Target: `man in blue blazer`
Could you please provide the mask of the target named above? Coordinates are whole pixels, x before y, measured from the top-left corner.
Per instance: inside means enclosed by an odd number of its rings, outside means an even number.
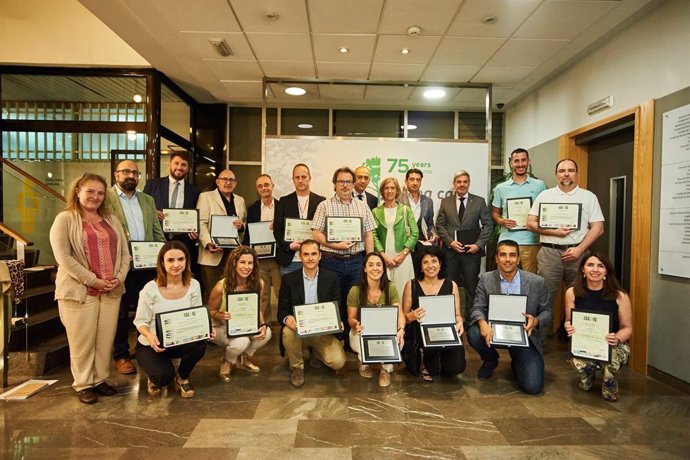
[[[423,172],[416,168],[412,168],[407,171],[405,178],[405,189],[401,197],[400,202],[410,207],[415,217],[419,232],[418,245],[429,244],[433,244],[436,240],[437,236],[434,221],[434,215],[433,200],[420,192],[423,176]]]
[[[199,190],[195,185],[188,182],[186,178],[190,168],[189,163],[189,154],[185,151],[176,151],[171,154],[169,161],[169,175],[164,177],[149,180],[145,185],[144,192],[152,196],[156,206],[158,219],[162,222],[164,217],[162,209],[196,209],[196,205],[199,195]],[[196,279],[201,279],[198,263],[197,232],[188,234],[167,234],[167,239],[175,239],[184,243],[190,254],[190,267]]]
[[[511,366],[516,376],[518,386],[528,394],[541,394],[544,383],[543,337],[548,330],[552,320],[552,312],[545,280],[543,277],[518,269],[520,257],[518,244],[512,240],[504,240],[498,243],[496,258],[498,269],[482,275],[479,281],[473,307],[471,311],[471,324],[467,331],[468,342],[479,354],[483,362],[478,372],[478,379],[490,379],[498,364],[499,354],[490,344],[494,332],[488,322],[490,294],[510,294],[527,296],[524,330],[528,333],[529,347],[512,346],[508,349],[512,362]]]

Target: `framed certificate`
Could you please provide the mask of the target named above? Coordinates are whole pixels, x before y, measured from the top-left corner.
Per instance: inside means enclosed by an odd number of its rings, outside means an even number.
[[[161,247],[165,244],[162,242],[131,241],[129,242],[131,257],[132,255],[132,270],[155,269],[157,265],[157,260]]]
[[[337,300],[330,302],[293,306],[293,312],[297,325],[297,335],[300,337],[306,337],[332,334],[342,332],[341,322],[339,309]]]
[[[394,363],[401,362],[401,357],[396,337],[398,320],[398,308],[391,306],[383,306],[379,307],[362,307],[360,310],[360,321],[363,327],[362,333],[360,335],[360,346],[362,363],[366,364],[387,363]]]
[[[571,337],[571,353],[574,357],[605,362],[610,362],[611,358],[611,347],[605,339],[605,336],[611,332],[611,317],[609,313],[594,312],[585,310],[573,309],[571,312],[571,324],[575,328],[575,332]]]
[[[582,212],[582,203],[545,203],[543,202],[539,204],[539,213],[538,220],[540,228],[549,229],[555,229],[565,227],[574,230],[580,230],[580,220]]]
[[[156,334],[160,343],[163,348],[168,348],[189,343],[210,339],[211,324],[207,306],[193,307],[159,313],[155,314]]]
[[[326,217],[326,236],[327,242],[333,242],[348,241],[359,242],[363,241],[363,225],[362,218],[358,217]]]
[[[238,219],[238,216],[214,215],[210,215],[210,226],[209,230],[211,239],[218,247],[227,248],[235,247],[240,245],[238,230],[232,223]]]
[[[510,231],[525,230],[527,229],[526,225],[529,212],[532,205],[532,197],[522,197],[520,198],[506,198],[506,218],[516,222],[516,226],[509,229]]]
[[[226,327],[227,333],[227,337],[235,337],[256,335],[260,327],[260,298],[259,293],[250,291],[248,292],[234,292],[227,295],[227,307],[228,311],[231,315],[231,319],[227,321]]]
[[[182,234],[191,233],[198,233],[199,229],[199,211],[196,209],[163,209],[162,211],[165,217],[162,223],[163,231],[167,233],[178,233]]]
[[[272,221],[265,221],[261,222],[247,223],[250,242],[250,246],[255,249],[258,258],[270,258],[275,257],[276,249],[276,245],[275,238],[273,234],[272,225]]]
[[[455,325],[455,297],[452,295],[438,295],[434,296],[419,296],[419,307],[425,309],[425,315],[420,324],[422,335],[422,339],[424,347],[462,346],[462,342],[460,337],[457,332]]]
[[[491,343],[492,345],[529,347],[528,335],[524,328],[525,322],[525,317],[527,296],[523,295],[515,295],[489,294],[488,317],[488,322],[493,332]]]
[[[285,229],[284,238],[285,242],[302,241],[312,238],[312,228],[311,230],[312,220],[307,219],[287,218],[285,220]]]

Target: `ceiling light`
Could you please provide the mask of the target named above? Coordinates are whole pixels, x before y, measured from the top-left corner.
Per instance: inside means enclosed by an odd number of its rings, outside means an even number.
[[[279,15],[277,12],[273,11],[265,11],[264,14],[265,17],[270,20],[275,21],[275,20],[279,19]]]
[[[313,125],[308,123],[301,123],[297,125],[298,128],[305,129],[309,129],[313,128]]]
[[[135,94],[133,97],[133,101],[136,103],[141,103],[143,99],[143,97],[139,94]]]
[[[417,126],[412,124],[408,124],[407,127],[408,130],[413,130],[417,129]],[[404,129],[405,127],[405,125],[403,125],[399,128]]]
[[[349,48],[345,47],[340,47],[339,49],[338,47],[338,52],[344,54],[348,53],[349,52]]]
[[[226,41],[223,39],[209,39],[209,41],[212,45],[218,54],[224,57],[233,55],[233,53]]]
[[[299,96],[306,94],[306,90],[300,87],[289,87],[285,89],[285,93],[290,94],[288,95]]]
[[[439,99],[445,97],[446,93],[444,89],[438,88],[431,88],[424,91],[423,96],[428,99]]]
[[[482,18],[482,23],[487,24],[493,24],[497,22],[497,17],[492,15],[488,15]]]
[[[410,53],[410,49],[408,48],[402,48],[400,51],[401,54],[408,54]]]
[[[131,141],[135,141],[137,138],[137,132],[132,130],[128,130],[127,132],[126,130],[127,138]]]

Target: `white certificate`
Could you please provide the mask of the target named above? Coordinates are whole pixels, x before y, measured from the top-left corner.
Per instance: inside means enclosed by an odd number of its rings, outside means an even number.
[[[163,348],[167,348],[208,339],[210,338],[210,319],[206,305],[182,309],[155,314],[156,328],[156,334]]]
[[[428,337],[432,342],[451,341],[455,340],[455,336],[453,333],[453,328],[448,326],[432,326],[425,329],[428,331]]]
[[[130,251],[132,258],[133,270],[136,270],[156,268],[158,255],[164,243],[162,242],[152,242],[130,241]]]
[[[307,219],[285,218],[285,231],[284,238],[285,242],[302,241],[312,238],[312,228],[311,230],[312,220]]]
[[[539,227],[546,229],[555,229],[563,227],[575,230],[580,230],[580,219],[582,211],[582,207],[581,203],[545,203],[541,202],[539,206]]]
[[[611,358],[610,353],[611,348],[605,338],[610,333],[611,323],[611,318],[609,314],[572,309],[571,312],[571,321],[572,325],[575,329],[575,333],[571,336],[571,352],[575,357],[595,360],[609,362]]]
[[[510,231],[525,230],[529,211],[532,205],[532,197],[524,197],[522,198],[506,198],[506,218],[516,222],[516,226],[509,229]]]
[[[437,295],[433,296],[419,296],[419,307],[425,309],[425,314],[421,321],[421,323],[425,325],[438,324],[455,324],[455,299],[454,295]]]
[[[368,336],[362,335],[359,337],[360,343],[361,357],[363,364],[392,363],[401,362],[401,357],[400,350],[397,343],[396,335],[378,335]]]
[[[250,244],[266,243],[270,243],[275,242],[275,238],[273,234],[272,225],[272,221],[264,221],[260,222],[247,223],[250,241]]]
[[[227,307],[228,311],[231,315],[231,319],[227,321],[227,337],[233,337],[258,334],[260,320],[259,309],[259,294],[256,292],[235,292],[227,295]]]
[[[240,245],[238,229],[233,224],[238,218],[237,216],[215,215],[210,215],[210,236],[214,243],[220,247],[231,247]]]
[[[492,322],[491,326],[493,333],[491,341],[491,344],[511,346],[519,346],[528,347],[529,345],[527,334],[524,328],[524,323],[506,323],[498,322],[500,323]]]
[[[372,357],[377,356],[382,357],[395,356],[395,342],[390,340],[382,339],[375,339],[366,341],[368,355]]]
[[[338,302],[323,302],[325,303],[310,304],[294,306],[294,315],[297,325],[297,335],[301,337],[331,334],[342,331]]]
[[[163,231],[167,233],[198,233],[199,229],[199,214],[197,209],[163,209],[162,211],[165,217],[162,223]]]
[[[398,308],[390,306],[382,306],[378,307],[364,307],[360,308],[360,321],[363,328],[362,335],[394,335],[397,333],[398,317]]]
[[[349,241],[358,242],[362,241],[362,219],[359,217],[326,217],[326,232],[327,242],[332,242]]]

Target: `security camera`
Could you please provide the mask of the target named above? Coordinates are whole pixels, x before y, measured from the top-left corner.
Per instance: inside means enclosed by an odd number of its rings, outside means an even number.
[[[499,110],[504,108],[505,104],[503,103],[497,103],[496,106]]]

